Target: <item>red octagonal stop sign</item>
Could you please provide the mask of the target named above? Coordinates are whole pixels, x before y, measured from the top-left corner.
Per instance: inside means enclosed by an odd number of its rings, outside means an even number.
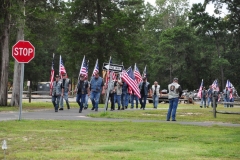
[[[35,48],[29,41],[25,41],[21,40],[17,42],[12,48],[12,55],[18,63],[29,63],[35,56]]]

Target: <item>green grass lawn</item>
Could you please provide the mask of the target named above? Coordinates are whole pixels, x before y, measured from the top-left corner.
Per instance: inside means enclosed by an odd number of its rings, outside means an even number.
[[[194,159],[205,160],[235,160],[240,159],[240,127],[226,127],[214,125],[212,126],[201,126],[183,125],[170,122],[171,123],[160,122],[166,120],[166,115],[169,104],[160,104],[157,110],[152,109],[144,110],[133,110],[129,109],[117,112],[113,111],[101,112],[88,115],[94,117],[122,118],[131,119],[161,120],[158,123],[150,122],[152,123],[142,122],[140,123],[127,121],[121,122],[100,122],[84,121],[36,120],[8,121],[0,121],[0,141],[7,140],[8,148],[6,152],[6,160],[51,160],[110,160],[160,160],[169,159],[190,160]],[[177,120],[180,121],[217,122],[232,123],[240,123],[240,116],[233,114],[217,114],[217,118],[213,118],[212,108],[201,108],[197,105],[185,104],[180,104],[177,111]],[[32,111],[43,109],[53,110],[53,105],[49,102],[33,102],[31,103],[23,102],[23,110]],[[216,110],[239,112],[240,108],[236,106],[233,108],[225,108],[220,104]],[[0,112],[18,111],[18,107],[0,107]],[[71,108],[78,108],[77,103],[71,103]],[[4,159],[3,150],[0,154],[0,159]],[[146,108],[152,108],[152,104],[148,104]],[[101,109],[104,105],[100,104]]]
[[[182,121],[209,122],[216,122],[235,123],[240,124],[240,115],[238,114],[225,114],[217,113],[217,118],[214,118],[212,110],[214,109],[210,108],[200,108],[199,105],[195,104],[196,105],[190,104],[179,104],[177,111],[177,115],[176,117],[177,121]],[[105,113],[90,114],[89,116],[94,117],[118,118],[133,119],[137,119],[158,120],[166,120],[166,117],[168,109],[169,104],[159,104],[158,109],[144,110],[128,109],[124,111],[114,112],[116,111],[109,111]],[[239,112],[240,112],[240,106],[236,106],[232,108],[224,108],[223,105],[218,105],[217,110],[218,111]],[[147,104],[147,108],[153,108],[151,104]]]
[[[98,122],[76,121],[66,121],[52,120],[48,121],[38,120],[24,120],[20,121],[6,121],[0,122],[0,140],[7,139],[8,148],[6,152],[6,160],[78,160],[82,159],[95,160],[153,160],[172,159],[191,160],[196,159],[203,160],[220,160],[218,159],[229,160],[240,159],[240,127],[224,127],[218,126],[206,127],[183,125],[172,123],[145,123],[123,122]],[[3,159],[3,151],[0,155],[0,159]]]

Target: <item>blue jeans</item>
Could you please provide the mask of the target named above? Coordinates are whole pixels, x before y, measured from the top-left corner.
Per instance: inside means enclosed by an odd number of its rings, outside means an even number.
[[[128,93],[122,93],[121,98],[121,103],[123,107],[127,107],[128,105]]]
[[[89,97],[87,93],[86,96],[84,106],[85,107],[87,108],[88,106],[88,101]]]
[[[95,108],[96,112],[98,109],[98,105],[100,96],[100,92],[93,92],[95,91],[91,92],[90,97],[90,98],[92,102],[93,108]]]
[[[138,100],[140,100],[141,108],[145,109],[146,103],[147,95],[141,95],[141,98]],[[142,103],[142,101],[143,101],[143,102]]]
[[[228,101],[230,102],[234,102],[234,98],[232,98]],[[233,107],[233,104],[228,105],[231,107]]]
[[[58,96],[52,96],[52,102],[55,109],[55,111],[59,111],[58,110],[60,99],[61,96],[60,95]]]
[[[229,102],[229,98],[228,97],[224,97],[224,102]],[[224,103],[224,107],[229,107],[229,104],[227,103],[228,104]]]
[[[138,108],[138,100],[139,100],[137,96],[133,94],[131,96],[131,108],[134,108],[134,100],[136,100],[136,108]]]
[[[83,104],[85,103],[86,95],[87,94],[83,94],[79,93],[81,94],[77,94],[76,98],[76,102],[77,102],[79,106],[81,111],[82,111],[83,107],[84,107]]]
[[[121,95],[119,95],[115,94],[114,97],[114,105],[117,101],[118,105],[118,109],[120,109],[121,105]],[[124,107],[124,106],[123,105],[123,107]]]
[[[172,120],[176,120],[176,112],[178,105],[179,98],[171,98],[173,99],[169,99],[169,107],[167,115],[167,120],[170,120],[171,114],[172,116]]]
[[[202,97],[201,99],[201,103],[200,106],[203,106],[203,104],[206,109],[206,97]]]
[[[212,97],[208,97],[207,107],[208,106],[210,106],[210,102],[212,107]]]
[[[159,100],[159,96],[157,95],[153,95],[152,100],[153,98],[153,107],[156,108],[157,108]]]
[[[63,93],[63,98],[61,95],[60,100],[60,108],[63,108],[63,100],[64,98],[67,104],[68,105],[69,105],[68,100],[68,91]]]

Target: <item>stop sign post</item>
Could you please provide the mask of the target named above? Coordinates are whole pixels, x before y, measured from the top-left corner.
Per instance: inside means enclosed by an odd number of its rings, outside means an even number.
[[[35,48],[29,41],[19,40],[12,48],[12,55],[15,60],[19,63],[21,63],[21,71],[20,88],[20,92],[19,109],[19,120],[21,120],[22,104],[22,95],[23,89],[24,71],[24,63],[29,63],[35,56]]]

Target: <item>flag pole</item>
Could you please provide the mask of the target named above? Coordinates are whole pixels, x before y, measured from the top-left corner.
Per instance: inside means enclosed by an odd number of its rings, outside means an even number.
[[[54,68],[53,68],[54,66],[53,67],[54,58],[55,54],[53,52],[52,64],[51,71],[51,75],[50,82],[51,80],[50,85],[50,89],[52,89],[53,85],[54,84],[52,84],[54,80],[52,82],[52,79],[54,79]],[[53,73],[52,70],[52,68],[53,69]]]
[[[79,78],[82,66],[83,66],[83,63],[85,59],[85,54],[84,57],[82,61],[82,62],[79,73],[78,78],[78,82],[79,80]]]
[[[95,69],[97,65],[98,61],[98,60],[97,58],[94,69],[93,68],[93,72],[91,76],[90,83],[91,83],[94,72]]]
[[[107,105],[109,96],[110,88],[110,83],[112,80],[112,71],[110,74],[110,79],[108,83],[108,86],[106,94],[107,94],[106,97],[104,109],[104,113],[106,113]],[[109,65],[109,67],[107,71],[108,74],[109,72],[110,67],[111,55],[110,57],[108,67]]]
[[[61,77],[60,69],[61,63],[61,56],[60,54],[59,63],[59,76]]]
[[[93,71],[92,76],[93,76],[95,68],[96,68],[98,61],[98,60],[97,58]]]

